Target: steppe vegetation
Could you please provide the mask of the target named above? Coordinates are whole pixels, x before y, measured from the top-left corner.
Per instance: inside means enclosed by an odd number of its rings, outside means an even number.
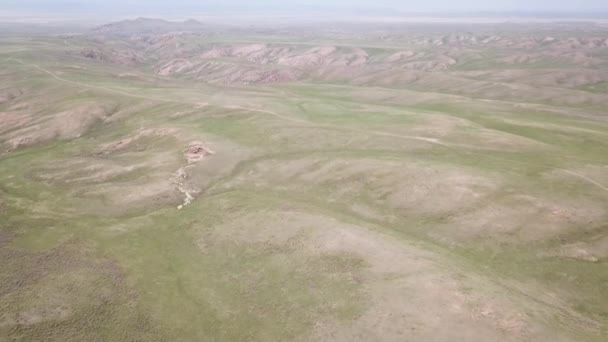
[[[279,30],[217,27],[191,20],[181,23],[141,18],[105,25],[80,34],[22,36],[14,32],[0,36],[0,283],[0,341],[564,341],[607,341],[608,331],[608,28],[593,24],[443,25],[381,25],[308,28],[296,26]]]

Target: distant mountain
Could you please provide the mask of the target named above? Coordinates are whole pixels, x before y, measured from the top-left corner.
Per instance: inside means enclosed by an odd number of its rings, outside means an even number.
[[[182,22],[151,18],[136,18],[138,19],[120,21],[107,24],[95,28],[91,31],[96,34],[123,35],[128,36],[136,34],[159,34],[169,32],[183,31],[190,32],[195,32],[204,30],[208,26],[198,21],[191,19]]]

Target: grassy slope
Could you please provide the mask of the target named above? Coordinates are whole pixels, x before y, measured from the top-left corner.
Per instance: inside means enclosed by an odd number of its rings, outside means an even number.
[[[20,45],[36,51],[56,43],[51,40],[11,46],[7,51],[29,64],[34,63],[65,72],[62,77],[95,86],[125,89],[143,98],[124,96],[98,88],[70,96],[81,87],[51,79],[48,75],[10,61],[1,62],[2,72],[13,71],[26,77],[19,86],[50,92],[60,84],[68,104],[85,98],[102,99],[124,107],[148,104],[143,111],[109,125],[99,125],[82,138],[23,149],[0,159],[1,234],[0,245],[6,263],[1,272],[1,305],[5,322],[20,319],[28,323],[0,325],[0,340],[245,340],[281,340],[307,337],[318,318],[347,322],[363,314],[366,301],[363,287],[351,277],[363,268],[362,261],[353,255],[326,255],[303,258],[285,246],[275,250],[264,244],[232,242],[217,238],[212,232],[240,215],[289,207],[375,228],[412,243],[420,243],[454,266],[493,279],[510,293],[535,293],[534,286],[559,294],[575,312],[601,325],[589,330],[568,311],[546,318],[547,324],[582,339],[603,340],[608,324],[608,293],[605,287],[608,277],[604,259],[594,263],[546,255],[557,246],[605,233],[605,217],[585,227],[570,227],[554,237],[532,242],[515,238],[503,243],[473,239],[446,244],[427,233],[440,223],[450,221],[451,212],[426,213],[388,208],[375,200],[373,187],[344,195],[328,206],[327,199],[351,182],[366,183],[365,177],[342,180],[337,174],[320,183],[295,179],[267,183],[237,182],[258,165],[270,159],[284,163],[320,156],[331,159],[417,161],[492,175],[500,174],[504,182],[494,198],[517,192],[548,198],[586,198],[608,208],[608,193],[584,180],[565,176],[558,181],[545,177],[550,170],[590,165],[605,166],[608,149],[605,137],[608,131],[605,121],[540,113],[532,115],[507,109],[495,114],[495,107],[473,100],[455,106],[445,98],[413,104],[381,88],[374,88],[389,100],[359,98],[356,88],[344,87],[337,89],[320,85],[293,85],[289,99],[279,92],[283,87],[265,88],[263,96],[252,90],[226,87],[220,96],[215,88],[192,89],[190,85],[162,88],[125,80],[117,81],[106,67],[92,66],[85,72],[64,70],[62,65],[34,58],[33,52],[12,53]],[[139,126],[178,126],[193,134],[224,139],[256,152],[208,184],[208,192],[183,211],[175,211],[173,203],[156,210],[135,210],[116,216],[89,206],[113,206],[102,198],[97,201],[74,191],[74,185],[43,182],[40,177],[47,165],[90,154],[91,149]],[[383,137],[373,132],[420,133],[430,111],[467,121],[468,142],[455,130],[440,139],[454,145],[416,148],[418,142],[393,136]],[[544,143],[551,148],[504,151],[498,148],[477,149],[459,145],[484,145],[484,137],[475,134],[482,128]],[[236,103],[273,110],[306,123],[291,122],[268,114],[220,107]],[[362,203],[385,214],[372,219],[352,210],[351,203]],[[176,119],[167,116],[208,100],[213,106]],[[74,312],[73,318],[44,321],[45,317],[62,317],[62,312]],[[159,149],[176,149],[173,143],[160,142]],[[20,271],[38,266],[42,275]],[[540,128],[532,126],[549,122],[551,126]],[[592,134],[572,127],[597,131]],[[148,100],[146,96],[168,101]]]

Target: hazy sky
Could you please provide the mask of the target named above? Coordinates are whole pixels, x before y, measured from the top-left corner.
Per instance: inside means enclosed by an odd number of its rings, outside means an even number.
[[[114,7],[119,10],[129,7],[138,7],[189,8],[198,7],[205,8],[214,6],[227,7],[260,8],[268,6],[285,9],[308,6],[321,7],[360,7],[373,8],[388,7],[405,11],[443,11],[447,12],[470,11],[589,11],[608,11],[608,0],[414,0],[309,0],[180,0],[29,0],[0,0],[0,8],[5,7],[12,9],[21,8],[47,10],[51,9],[60,10],[77,8],[82,9],[88,8],[103,7],[107,9]]]
[[[105,15],[134,16],[156,14],[161,15],[165,13],[171,15],[207,14],[211,15],[218,14],[226,15],[235,14],[271,14],[275,13],[290,14],[321,13],[335,11],[346,14],[379,14],[384,15],[421,12],[442,14],[464,12],[502,12],[571,13],[608,14],[608,0],[249,0],[0,0],[0,13],[25,12],[35,14],[74,14],[81,13]]]

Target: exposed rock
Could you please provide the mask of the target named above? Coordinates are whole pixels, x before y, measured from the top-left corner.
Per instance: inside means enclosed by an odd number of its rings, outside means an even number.
[[[207,147],[201,142],[197,141],[191,143],[185,152],[185,156],[188,162],[189,163],[193,163],[197,162],[201,160],[205,157],[209,155],[213,155],[215,153]]]

